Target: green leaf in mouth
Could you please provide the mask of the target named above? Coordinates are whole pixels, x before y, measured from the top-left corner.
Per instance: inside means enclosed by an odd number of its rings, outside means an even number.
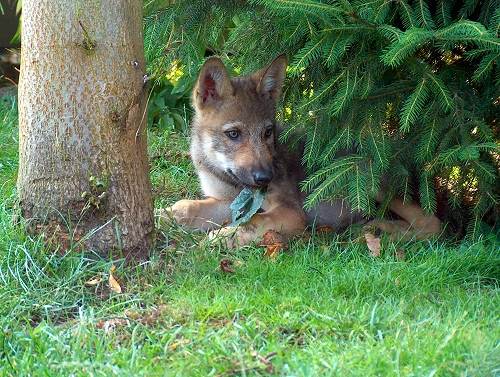
[[[236,226],[247,223],[251,219],[253,215],[257,213],[261,207],[265,197],[265,193],[261,190],[252,190],[248,188],[244,188],[234,200],[230,206],[232,221],[231,226]]]

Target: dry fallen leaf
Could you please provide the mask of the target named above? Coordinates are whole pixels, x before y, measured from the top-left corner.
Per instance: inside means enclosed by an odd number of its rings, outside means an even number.
[[[227,259],[222,259],[219,265],[221,270],[226,273],[233,273],[235,272],[233,268],[232,267],[233,263],[231,260]]]
[[[87,286],[93,286],[97,285],[102,282],[102,278],[100,276],[96,276],[91,279],[85,282],[84,284]]]
[[[113,275],[114,270],[115,272],[116,267],[113,265],[112,265],[109,272],[109,286],[112,291],[116,293],[120,293],[122,292],[122,288]]]
[[[365,233],[364,236],[368,247],[373,257],[380,257],[381,253],[381,247],[380,238],[379,238],[375,236],[371,233]]]
[[[264,254],[264,257],[270,259],[276,259],[280,252],[284,249],[284,245],[281,243],[275,243],[277,244],[268,245],[266,246],[266,250]]]
[[[272,259],[276,259],[280,252],[286,248],[286,241],[284,237],[279,233],[273,230],[268,230],[263,236],[262,242],[258,245],[266,248],[264,255],[265,258]]]
[[[259,246],[267,246],[276,244],[280,243],[281,244],[285,244],[285,240],[283,236],[279,233],[273,230],[269,230],[264,233],[262,241]]]

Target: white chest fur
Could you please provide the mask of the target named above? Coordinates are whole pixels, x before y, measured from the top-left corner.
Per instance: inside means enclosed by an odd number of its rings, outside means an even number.
[[[221,200],[232,200],[238,195],[239,191],[237,188],[224,182],[219,179],[214,175],[207,171],[199,169],[198,174],[202,190],[205,196],[212,197]]]

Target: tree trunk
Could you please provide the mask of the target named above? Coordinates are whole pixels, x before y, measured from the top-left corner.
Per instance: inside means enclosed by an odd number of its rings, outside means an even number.
[[[104,252],[119,249],[128,255],[146,252],[151,245],[154,228],[146,135],[146,102],[144,90],[144,77],[145,69],[142,28],[142,0],[23,0],[21,74],[19,88],[19,128],[20,158],[18,190],[23,217],[29,219],[30,229],[37,233],[42,232],[63,245],[70,239],[87,248]]]

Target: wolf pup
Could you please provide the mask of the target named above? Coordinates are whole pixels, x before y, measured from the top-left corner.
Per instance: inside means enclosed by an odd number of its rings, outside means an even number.
[[[302,233],[308,224],[327,225],[339,230],[362,218],[359,213],[353,213],[343,200],[323,203],[311,211],[306,213],[303,208],[305,194],[299,191],[299,182],[305,178],[299,155],[290,151],[278,141],[280,128],[275,119],[276,104],[280,97],[287,64],[286,56],[279,56],[268,66],[248,76],[230,77],[222,61],[216,57],[209,58],[203,66],[193,92],[192,101],[195,112],[192,126],[191,157],[197,171],[205,198],[200,200],[180,200],[166,211],[179,223],[198,230],[211,231],[210,237],[224,235],[229,247],[241,246],[261,239],[266,230],[274,230],[287,237]],[[439,233],[440,221],[434,216],[426,216],[417,204],[404,204],[398,199],[392,201],[390,209],[405,221],[392,221],[378,220],[371,224],[389,233],[404,232],[422,238]],[[260,212],[254,215],[249,222],[236,228],[226,226],[231,220],[230,204],[244,187],[265,189],[267,193]],[[381,192],[379,200],[384,199]]]

